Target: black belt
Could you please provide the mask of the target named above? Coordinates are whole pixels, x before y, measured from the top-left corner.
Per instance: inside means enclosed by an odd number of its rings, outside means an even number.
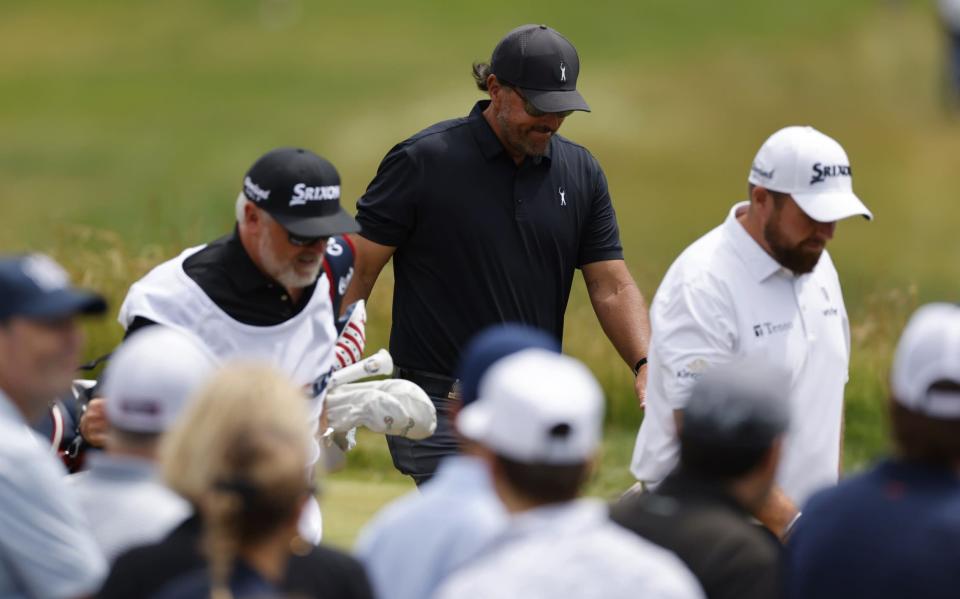
[[[460,401],[461,397],[459,380],[451,377],[434,373],[399,367],[395,367],[393,377],[408,380],[418,385],[430,396],[443,398]]]

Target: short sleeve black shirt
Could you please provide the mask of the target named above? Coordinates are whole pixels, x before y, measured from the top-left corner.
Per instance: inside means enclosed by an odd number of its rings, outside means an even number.
[[[438,123],[395,146],[383,160],[373,181],[358,202],[358,216],[362,236],[378,244],[397,247],[394,257],[395,284],[390,348],[397,365],[446,374],[452,373],[463,345],[477,332],[495,323],[520,322],[541,328],[561,339],[565,312],[575,270],[592,262],[623,259],[618,227],[604,175],[596,159],[584,148],[558,135],[552,137],[547,154],[539,160],[527,159],[517,167],[481,113],[490,102],[482,101],[466,117]]]

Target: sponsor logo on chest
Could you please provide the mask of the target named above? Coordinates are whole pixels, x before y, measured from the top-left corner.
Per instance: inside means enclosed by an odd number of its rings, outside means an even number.
[[[755,337],[761,337],[775,335],[788,332],[793,329],[794,323],[791,321],[787,321],[780,323],[764,322],[753,325],[752,329]]]

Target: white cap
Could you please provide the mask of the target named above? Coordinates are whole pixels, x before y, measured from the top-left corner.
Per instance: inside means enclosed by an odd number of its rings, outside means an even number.
[[[112,427],[129,432],[161,433],[169,428],[192,396],[214,371],[217,362],[201,342],[186,333],[156,324],[137,332],[124,342],[111,358],[104,375],[103,393],[107,418]]]
[[[811,218],[820,222],[833,222],[858,214],[872,220],[873,215],[853,192],[851,167],[846,153],[837,141],[809,126],[790,126],[777,131],[764,142],[751,165],[748,181],[752,184],[774,191],[790,194],[799,207]]]
[[[910,319],[898,343],[891,372],[891,388],[894,399],[905,408],[932,418],[945,419],[960,419],[960,393],[931,390],[933,383],[944,381],[960,383],[960,308],[956,304],[934,303],[920,307]]]
[[[465,437],[483,445],[500,455],[523,463],[574,464],[585,462],[595,454],[601,441],[604,403],[602,390],[594,377],[584,365],[573,358],[542,349],[528,349],[510,355],[496,362],[481,379],[477,399],[461,410],[456,425]]]

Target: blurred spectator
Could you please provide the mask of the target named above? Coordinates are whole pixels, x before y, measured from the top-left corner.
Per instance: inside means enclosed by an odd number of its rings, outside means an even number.
[[[785,376],[741,363],[730,368],[706,374],[694,387],[687,405],[680,434],[680,465],[654,492],[627,496],[611,510],[613,519],[648,540],[676,553],[699,579],[708,599],[773,599],[781,596],[781,547],[774,536],[751,520],[750,516],[766,499],[773,486],[789,418]]]
[[[891,373],[890,414],[897,454],[869,470],[811,498],[788,545],[788,596],[797,598],[844,599],[921,597],[929,599],[956,597],[960,588],[960,436],[960,306],[944,304],[932,304],[920,308],[910,320],[898,344]]]
[[[103,390],[108,427],[105,452],[93,452],[87,457],[90,470],[70,476],[68,480],[102,550],[109,562],[131,547],[160,540],[189,515],[189,505],[161,482],[155,462],[160,436],[172,425],[190,398],[214,371],[214,360],[197,341],[176,330],[158,326],[137,333],[114,354],[105,373]]]
[[[471,558],[502,529],[506,521],[506,514],[493,491],[487,470],[478,455],[476,445],[467,439],[461,439],[460,454],[443,459],[435,477],[421,487],[422,494],[414,492],[384,509],[363,531],[357,545],[358,554],[367,567],[376,596],[382,599],[421,599],[430,596],[448,575]],[[460,400],[464,408],[476,399],[479,382],[490,367],[506,356],[533,347],[559,352],[559,343],[546,333],[528,326],[507,324],[488,328],[467,345],[458,368]],[[455,424],[458,410],[454,409],[452,418]]]
[[[96,590],[106,574],[106,563],[64,481],[64,467],[52,454],[47,443],[32,431],[27,424],[40,416],[56,396],[68,390],[79,361],[83,337],[75,317],[79,314],[101,314],[107,309],[102,297],[71,288],[66,273],[51,258],[36,254],[18,257],[0,257],[0,441],[0,597],[28,597],[63,598],[84,596]]]
[[[940,17],[946,33],[947,50],[946,63],[946,74],[947,83],[946,88],[948,104],[951,109],[960,109],[960,0],[938,0]]]
[[[236,364],[220,370],[196,398],[164,440],[161,449],[162,472],[169,485],[191,503],[196,513],[159,543],[134,549],[118,558],[100,597],[206,598],[246,597],[283,592],[305,597],[342,598],[367,598],[372,596],[363,569],[355,560],[334,550],[316,547],[297,537],[297,520],[303,505],[312,494],[304,466],[311,442],[306,399],[300,390],[270,368],[249,364]]]
[[[481,381],[477,400],[462,410],[457,420],[460,434],[478,444],[477,449],[489,468],[495,491],[512,518],[506,531],[485,551],[444,583],[436,596],[442,599],[521,597],[525,599],[568,597],[613,599],[643,597],[672,598],[703,597],[695,579],[675,556],[612,523],[606,507],[596,500],[575,500],[587,479],[601,441],[604,399],[598,383],[582,364],[571,358],[540,349],[527,349],[497,362]]]

